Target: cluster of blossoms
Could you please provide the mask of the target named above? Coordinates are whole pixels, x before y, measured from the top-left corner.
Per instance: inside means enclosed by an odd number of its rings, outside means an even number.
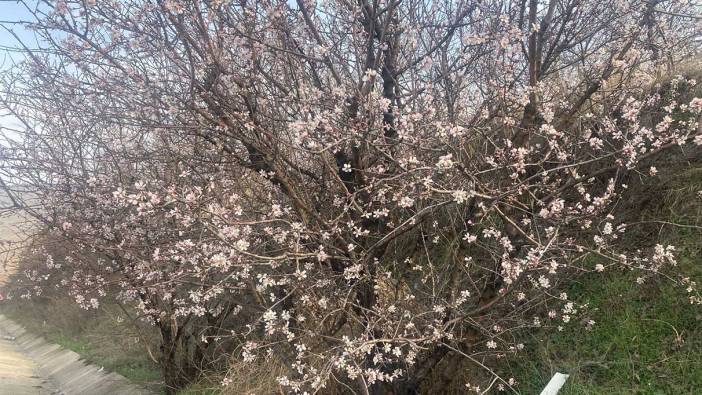
[[[675,249],[654,245],[631,253],[618,247],[628,228],[615,211],[628,173],[657,174],[649,161],[670,148],[701,145],[702,99],[693,96],[698,81],[681,75],[657,86],[652,76],[661,70],[661,58],[692,56],[697,25],[678,18],[693,7],[669,2],[662,14],[640,2],[550,1],[545,9],[538,1],[522,12],[511,1],[388,3],[233,1],[191,2],[172,0],[157,5],[136,0],[62,1],[32,26],[39,35],[61,39],[41,42],[51,50],[29,55],[24,65],[5,77],[11,111],[27,125],[25,142],[14,144],[2,163],[38,197],[36,215],[72,246],[64,255],[50,257],[43,271],[61,276],[80,305],[96,309],[103,297],[130,303],[162,332],[164,367],[182,366],[165,374],[171,389],[184,385],[197,370],[181,367],[217,361],[217,351],[232,354],[243,364],[274,363],[285,367],[276,382],[291,392],[317,391],[339,383],[361,389],[393,388],[397,391],[423,388],[437,366],[465,366],[479,356],[518,354],[525,346],[513,335],[516,329],[595,324],[574,319],[586,308],[562,291],[579,272],[601,273],[618,266],[642,271],[642,277],[675,271]],[[699,304],[695,283],[672,275]],[[587,42],[600,48],[577,57],[570,49]],[[517,382],[498,378],[492,383],[506,389]],[[40,96],[13,94],[15,85]],[[42,272],[31,272],[32,279],[41,282]]]

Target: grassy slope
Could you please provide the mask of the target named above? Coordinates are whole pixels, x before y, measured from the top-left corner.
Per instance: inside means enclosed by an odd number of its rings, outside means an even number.
[[[524,394],[538,394],[556,371],[572,374],[560,394],[702,394],[702,307],[687,304],[684,293],[663,281],[651,282],[646,287],[635,286],[636,273],[610,271],[603,275],[585,276],[568,291],[574,300],[591,305],[588,317],[597,321],[594,330],[587,332],[577,325],[568,327],[561,333],[532,333],[530,339],[524,339],[528,350],[519,358],[505,361],[498,370],[506,377],[515,376],[520,383],[517,389]],[[137,383],[157,383],[160,379],[158,367],[149,360],[140,345],[130,344],[119,324],[107,315],[84,317],[70,301],[64,305],[15,302],[5,304],[0,311],[23,325],[29,330],[78,353],[89,361],[121,374]],[[646,203],[628,203],[649,217],[674,222],[702,226],[702,199],[696,195],[702,188],[702,165],[679,175],[663,175],[656,180],[654,189],[645,191],[650,195]],[[698,229],[655,226],[655,231],[633,231],[631,245],[673,244],[679,248],[679,270],[702,285],[702,232]],[[182,394],[215,394],[220,392],[216,383],[203,382],[184,390]]]
[[[572,298],[590,305],[589,316],[597,322],[592,331],[585,331],[578,325],[568,327],[561,333],[532,333],[530,339],[524,339],[528,350],[519,358],[506,361],[498,368],[504,377],[515,376],[519,382],[518,390],[524,394],[538,394],[556,371],[572,374],[560,394],[702,394],[702,308],[686,303],[685,294],[662,281],[650,283],[645,287],[635,286],[636,273],[610,271],[603,275],[585,276],[567,292]],[[88,360],[142,384],[157,383],[161,380],[158,367],[149,360],[140,344],[130,344],[120,325],[107,315],[92,317],[82,316],[70,302],[65,305],[15,302],[4,302],[0,312],[22,324],[29,330],[78,353]],[[660,175],[647,203],[628,202],[649,217],[673,222],[702,226],[702,198],[696,195],[702,188],[702,165],[679,175]],[[698,229],[657,226],[654,232],[635,232],[631,245],[672,244],[679,248],[679,269],[702,286],[702,232]],[[181,393],[186,395],[219,393],[216,381],[194,385]]]
[[[519,391],[524,394],[538,394],[556,371],[572,374],[560,394],[702,394],[702,307],[688,304],[684,292],[663,281],[650,280],[647,286],[638,286],[634,283],[637,276],[634,272],[619,271],[584,277],[568,293],[581,303],[589,303],[591,310],[588,317],[595,320],[596,324],[592,331],[585,331],[579,325],[570,326],[560,333],[546,336],[535,332],[533,339],[527,339],[528,348],[525,355],[502,366],[502,373],[514,375],[520,382]],[[637,208],[650,219],[655,218],[678,223],[702,226],[702,198],[696,194],[702,189],[702,166],[680,174],[662,177],[648,191],[652,199]],[[658,225],[654,231],[634,231],[632,245],[651,245],[656,243],[676,245],[679,251],[679,270],[702,285],[702,230]]]

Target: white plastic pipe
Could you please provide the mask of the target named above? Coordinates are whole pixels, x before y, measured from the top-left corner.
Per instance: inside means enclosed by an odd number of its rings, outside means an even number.
[[[557,395],[559,391],[569,376],[568,374],[557,373],[554,374],[554,375],[539,395]]]

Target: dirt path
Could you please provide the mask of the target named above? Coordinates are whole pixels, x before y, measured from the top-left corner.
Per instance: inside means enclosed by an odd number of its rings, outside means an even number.
[[[0,214],[0,287],[4,284],[12,274],[17,271],[17,254],[21,252],[23,244],[18,228],[27,222],[16,214],[5,212]],[[0,204],[3,202],[0,199]]]

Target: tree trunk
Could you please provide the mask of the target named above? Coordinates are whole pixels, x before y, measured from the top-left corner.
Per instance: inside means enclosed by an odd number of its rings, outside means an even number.
[[[162,338],[160,363],[161,363],[162,374],[164,382],[164,391],[166,395],[175,395],[178,390],[186,386],[190,382],[189,378],[185,376],[178,359],[178,349],[177,340],[173,333],[171,328],[168,323],[161,323],[160,328]]]

